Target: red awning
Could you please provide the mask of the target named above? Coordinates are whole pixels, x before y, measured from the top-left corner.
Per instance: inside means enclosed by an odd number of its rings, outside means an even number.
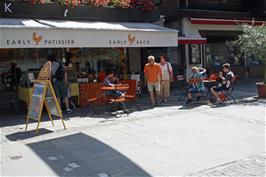
[[[190,18],[191,24],[196,24],[213,25],[233,25],[246,24],[258,26],[262,25],[266,25],[266,21],[262,21],[248,20],[229,19],[217,19],[201,18]]]
[[[206,38],[199,38],[201,37],[197,38],[193,37],[180,36],[179,38],[178,36],[178,44],[206,44],[207,42]]]

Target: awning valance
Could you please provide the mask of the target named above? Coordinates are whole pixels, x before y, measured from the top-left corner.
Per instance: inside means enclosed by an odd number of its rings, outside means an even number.
[[[110,22],[99,22],[77,21],[49,20],[18,19],[0,18],[0,26],[1,44],[0,48],[57,48],[80,47],[154,47],[164,47],[177,46],[178,30],[171,29],[149,23],[141,23],[119,22],[114,23]]]
[[[191,24],[195,24],[212,25],[235,25],[246,24],[258,26],[262,25],[266,25],[266,21],[262,21],[248,20],[232,19],[219,19],[203,18],[190,18]]]
[[[207,42],[206,38],[196,37],[180,36],[178,38],[178,44],[206,44]]]

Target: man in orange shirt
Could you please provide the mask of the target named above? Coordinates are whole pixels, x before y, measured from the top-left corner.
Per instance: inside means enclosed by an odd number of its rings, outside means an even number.
[[[156,106],[155,105],[154,93],[154,89],[155,89],[156,95],[156,102],[157,106],[159,104],[160,96],[160,85],[162,81],[162,71],[160,66],[158,65],[160,64],[155,63],[155,59],[154,56],[149,56],[148,59],[148,63],[146,64],[144,69],[145,79],[147,83],[148,90],[150,94],[150,98],[152,103],[152,107]]]

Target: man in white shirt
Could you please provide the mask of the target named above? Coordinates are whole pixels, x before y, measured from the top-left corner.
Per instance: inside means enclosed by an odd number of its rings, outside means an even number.
[[[161,102],[167,102],[167,97],[171,96],[170,95],[170,83],[173,79],[173,71],[172,67],[170,63],[166,61],[166,56],[162,55],[160,57],[160,66],[162,71],[162,75],[161,92]]]

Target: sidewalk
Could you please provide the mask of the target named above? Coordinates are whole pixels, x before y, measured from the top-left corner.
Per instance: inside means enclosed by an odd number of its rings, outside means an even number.
[[[198,176],[219,176],[224,175],[243,176],[265,176],[265,135],[265,106],[266,100],[253,98],[256,94],[255,80],[245,82],[239,81],[235,91],[238,99],[241,99],[239,103],[215,108],[208,105],[194,104],[186,109],[176,101],[176,97],[172,97],[169,102],[151,110],[148,97],[144,96],[137,100],[137,104],[141,107],[141,111],[135,110],[134,106],[130,103],[129,108],[134,111],[127,116],[111,117],[105,114],[93,115],[89,111],[87,117],[80,117],[82,111],[87,111],[87,108],[78,109],[74,114],[65,115],[67,130],[64,130],[60,120],[55,120],[54,128],[46,115],[40,125],[41,129],[38,136],[33,135],[37,123],[30,123],[28,132],[24,133],[25,123],[25,115],[1,116],[1,176],[89,176],[102,177],[106,174],[113,177],[120,176]]]

